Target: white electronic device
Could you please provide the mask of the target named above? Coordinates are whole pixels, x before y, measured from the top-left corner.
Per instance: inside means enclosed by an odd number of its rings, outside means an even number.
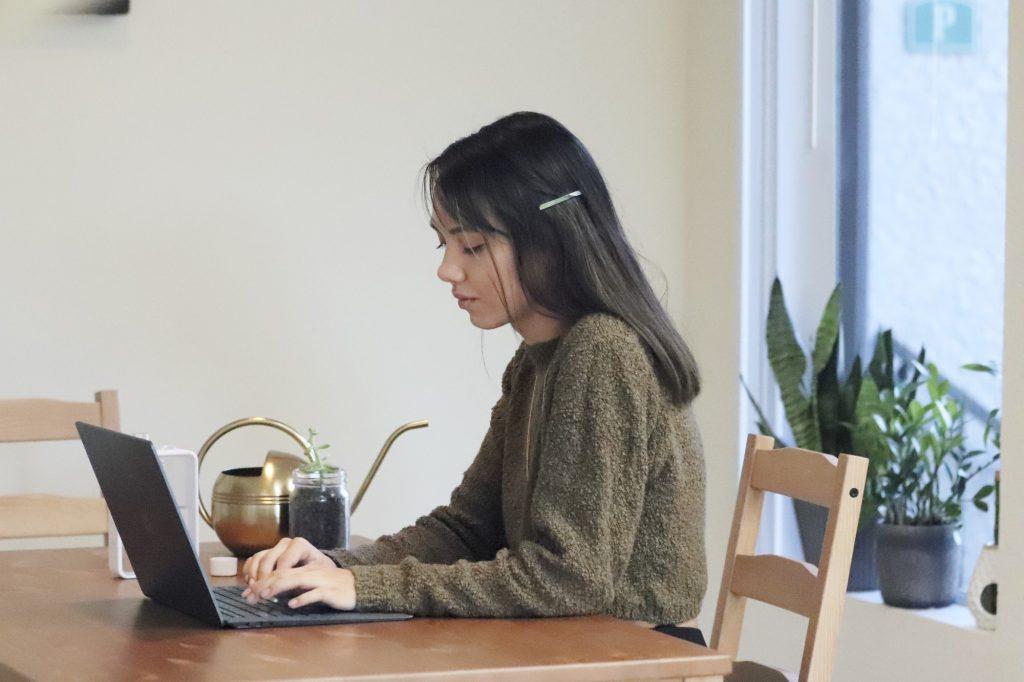
[[[155,449],[158,459],[193,547],[198,555],[198,470],[196,453],[189,450],[164,445]],[[121,539],[111,516],[108,510],[108,565],[112,574],[116,577],[131,579],[136,577],[132,570]],[[148,434],[132,434],[148,440]]]

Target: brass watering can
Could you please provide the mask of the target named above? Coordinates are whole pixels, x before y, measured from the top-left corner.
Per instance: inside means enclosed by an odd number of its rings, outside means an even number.
[[[277,420],[263,417],[249,417],[226,424],[209,437],[200,449],[197,458],[200,469],[210,448],[222,437],[232,431],[245,426],[262,425],[274,428],[290,436],[301,448],[306,458],[275,451],[268,452],[263,466],[230,469],[221,472],[214,483],[210,511],[199,495],[200,513],[205,522],[213,528],[221,542],[236,556],[245,557],[272,546],[289,534],[288,506],[292,472],[308,460],[310,443],[291,427]],[[354,513],[392,444],[405,431],[428,426],[428,421],[422,420],[408,423],[398,428],[388,437],[352,502],[350,513]]]

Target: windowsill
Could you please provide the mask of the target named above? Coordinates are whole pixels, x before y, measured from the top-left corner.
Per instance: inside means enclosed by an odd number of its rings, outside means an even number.
[[[871,591],[869,592],[847,592],[848,597],[864,603],[873,604],[885,610],[903,613],[945,624],[962,629],[984,634],[992,632],[978,628],[973,615],[965,605],[955,604],[946,607],[925,609],[913,609],[899,608],[885,605],[879,591]]]

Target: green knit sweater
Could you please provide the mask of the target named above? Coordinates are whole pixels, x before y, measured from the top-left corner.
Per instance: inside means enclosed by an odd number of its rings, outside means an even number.
[[[404,612],[424,616],[502,617],[602,614],[660,624],[683,622],[697,615],[706,589],[704,498],[705,472],[700,435],[690,408],[673,406],[653,371],[652,358],[635,332],[616,316],[600,313],[584,316],[560,337],[533,345],[521,344],[502,375],[502,394],[492,410],[490,426],[475,457],[448,502],[404,529],[351,551],[331,550],[326,552],[339,566],[350,568],[355,576],[356,610]]]

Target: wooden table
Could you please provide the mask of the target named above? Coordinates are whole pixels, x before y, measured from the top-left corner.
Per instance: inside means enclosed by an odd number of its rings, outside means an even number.
[[[244,630],[217,629],[143,598],[136,581],[113,579],[106,568],[106,548],[0,552],[0,578],[4,587],[0,608],[0,679],[91,680],[283,680],[287,679],[348,680],[526,679],[561,680],[677,679],[717,681],[732,669],[729,656],[608,616],[512,619],[416,618],[409,621]],[[225,554],[224,548],[212,542],[201,547],[205,571],[210,554]],[[235,578],[212,578],[214,586],[241,582]]]

